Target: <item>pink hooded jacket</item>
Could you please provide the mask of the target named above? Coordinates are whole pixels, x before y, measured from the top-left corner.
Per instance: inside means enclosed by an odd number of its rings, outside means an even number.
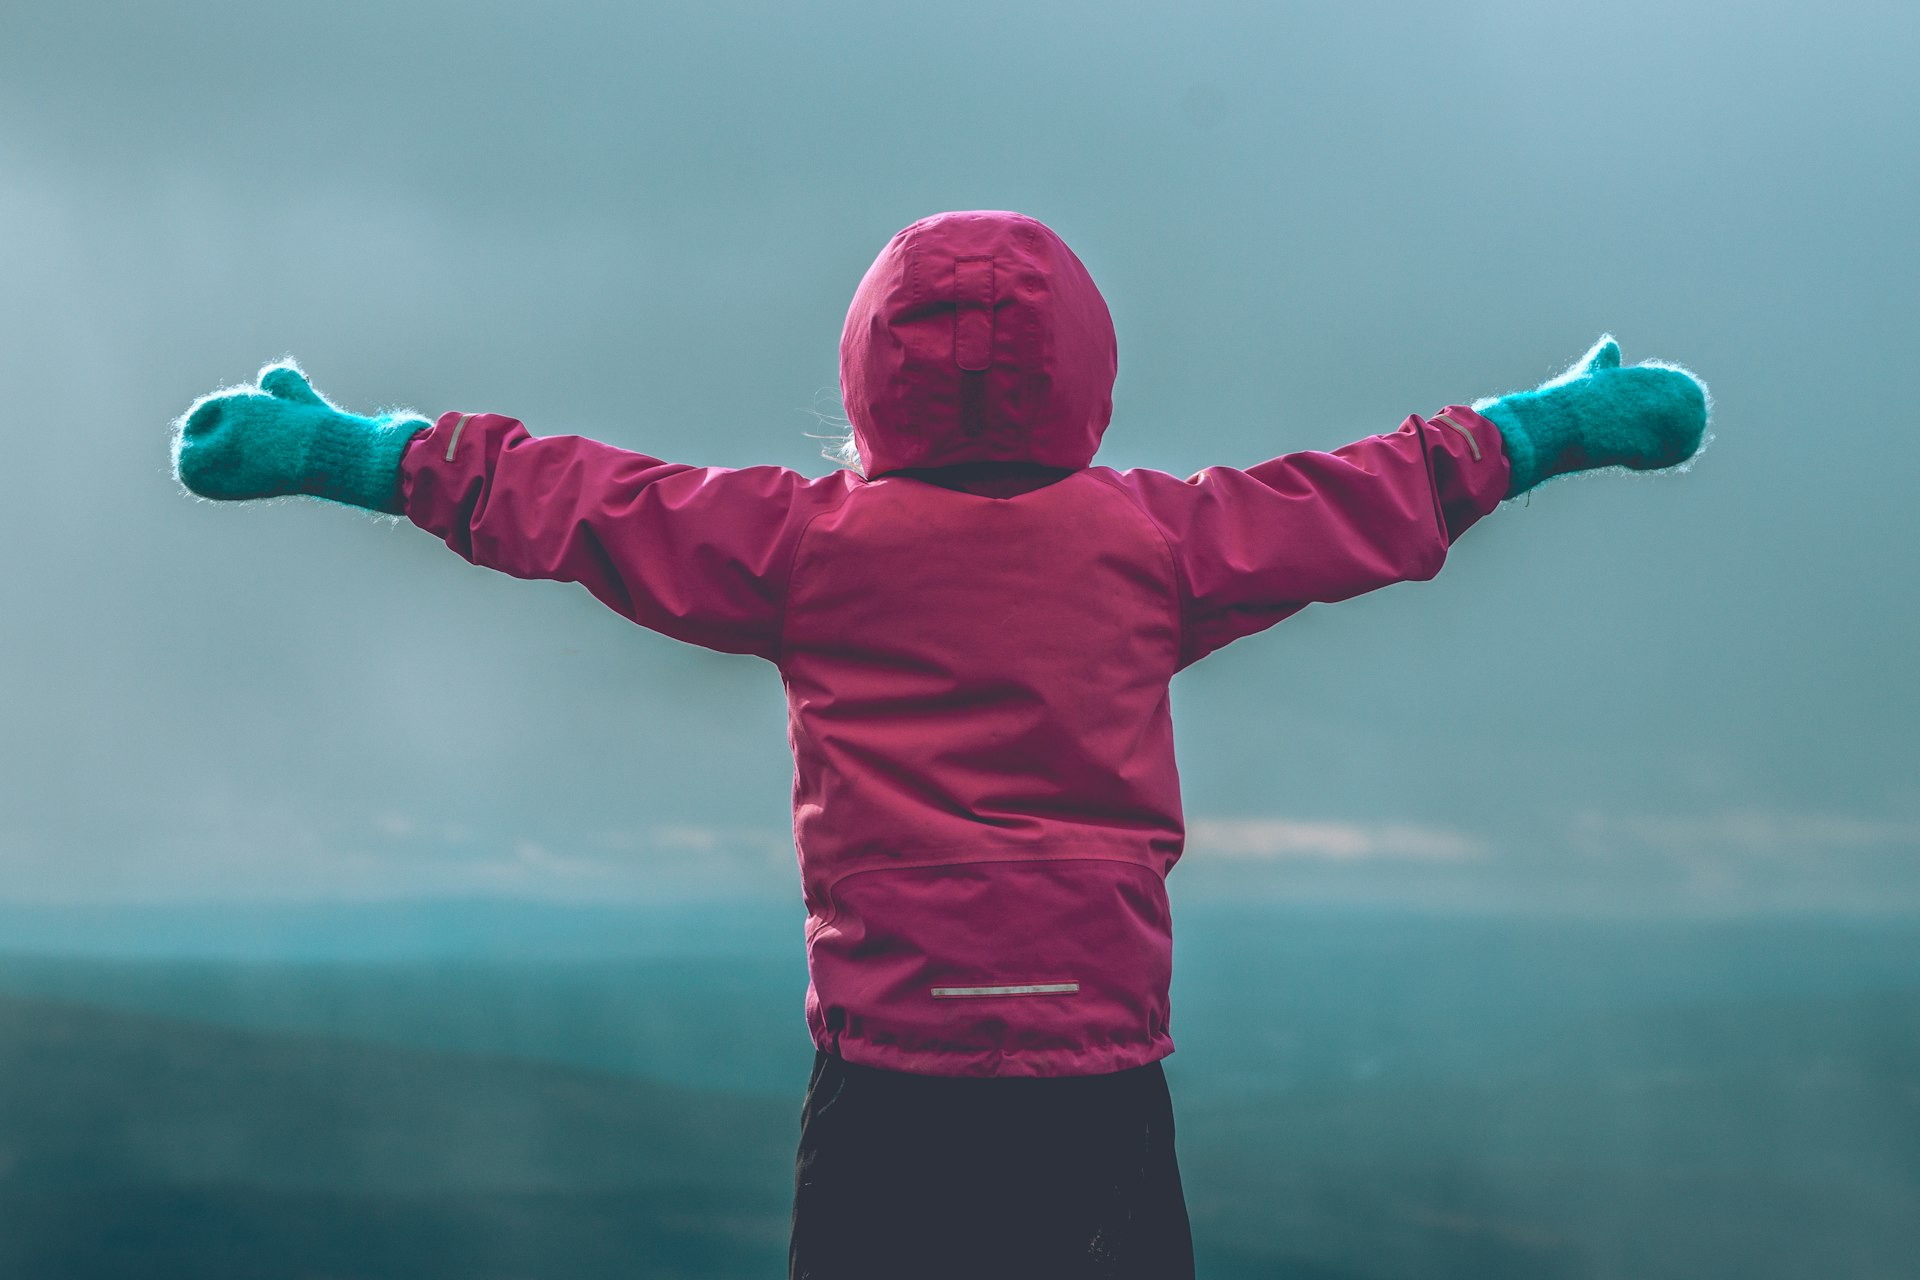
[[[841,344],[842,391],[865,469],[812,478],[783,468],[712,469],[673,464],[578,437],[534,437],[506,416],[447,414],[408,447],[402,479],[407,516],[471,561],[521,577],[575,581],[634,622],[687,642],[776,662],[789,700],[795,831],[808,923],[807,1019],[815,1043],[860,1064],[931,1075],[1042,1076],[1107,1073],[1169,1055],[1171,925],[1164,881],[1185,839],[1168,702],[1170,677],[1206,654],[1301,610],[1439,571],[1451,542],[1506,495],[1509,470],[1497,429],[1462,405],[1334,451],[1293,453],[1245,470],[1212,467],[1192,477],[1090,466],[1110,414],[1117,355],[1110,314],[1082,263],[1048,227],[1015,213],[939,214],[900,231],[870,268],[854,296]]]

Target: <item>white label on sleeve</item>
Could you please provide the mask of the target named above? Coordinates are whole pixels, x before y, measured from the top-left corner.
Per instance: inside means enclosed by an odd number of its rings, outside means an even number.
[[[1434,421],[1445,423],[1461,433],[1467,439],[1474,462],[1480,461],[1482,457],[1480,447],[1471,431],[1465,426],[1443,413],[1435,418]]]
[[[464,413],[458,420],[453,431],[444,455],[444,461],[449,462],[453,461],[456,448],[464,427],[473,415]]]

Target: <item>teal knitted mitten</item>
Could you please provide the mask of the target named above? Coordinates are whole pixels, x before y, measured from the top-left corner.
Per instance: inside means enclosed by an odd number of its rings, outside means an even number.
[[[400,461],[411,437],[432,425],[414,414],[390,414],[371,419],[345,413],[317,394],[299,368],[289,360],[261,369],[256,387],[232,388],[201,398],[177,421],[172,453],[175,476],[191,492],[210,499],[243,500],[301,494],[393,514],[401,514]]]
[[[1554,475],[1619,465],[1641,471],[1674,467],[1694,457],[1703,446],[1709,415],[1707,387],[1688,370],[1655,361],[1621,369],[1619,345],[1610,335],[1604,337],[1574,366],[1535,390],[1510,394],[1473,406],[1501,431],[1512,470],[1508,497],[1517,496]]]

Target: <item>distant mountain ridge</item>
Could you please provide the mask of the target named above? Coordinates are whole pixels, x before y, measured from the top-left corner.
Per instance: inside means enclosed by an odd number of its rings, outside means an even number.
[[[0,902],[0,955],[52,954],[132,959],[170,958],[335,963],[413,960],[433,956],[566,959],[674,955],[778,956],[798,953],[806,921],[796,889],[792,900],[751,897],[643,903],[573,903],[479,896],[366,900],[30,904]]]
[[[236,956],[220,949],[261,921],[227,920],[211,956],[0,954],[0,1277],[57,1280],[300,1278],[304,1280],[599,1280],[600,1276],[763,1277],[781,1272],[799,1099],[811,1051],[800,1016],[804,955],[744,913],[680,948],[702,922],[555,908],[519,920],[490,903],[415,956],[368,947],[350,961]],[[1895,920],[1581,921],[1212,907],[1177,911],[1173,1083],[1183,1169],[1206,1280],[1798,1280],[1808,1275],[1905,1277],[1920,1236],[1920,924]],[[321,911],[303,929],[351,929],[349,918]],[[410,926],[403,912],[383,918],[387,943]]]

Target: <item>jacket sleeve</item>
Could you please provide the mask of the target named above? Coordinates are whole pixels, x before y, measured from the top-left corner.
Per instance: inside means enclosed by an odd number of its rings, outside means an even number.
[[[615,611],[646,627],[705,648],[777,659],[788,573],[799,533],[811,515],[834,504],[846,491],[845,472],[816,481],[784,468],[717,469],[678,465],[576,436],[532,437],[520,422],[505,416],[448,414],[411,442],[401,464],[404,514],[471,562],[523,578],[578,582]]]
[[[1209,468],[1184,481],[1160,471],[1128,471],[1115,477],[1157,524],[1173,555],[1183,615],[1182,666],[1290,616],[1311,603],[1341,601],[1395,582],[1429,579],[1439,572],[1451,543],[1506,497],[1510,470],[1498,429],[1470,409],[1456,405],[1428,420],[1412,415],[1394,432],[1367,438],[1331,452],[1303,452],[1282,456],[1247,469]]]

